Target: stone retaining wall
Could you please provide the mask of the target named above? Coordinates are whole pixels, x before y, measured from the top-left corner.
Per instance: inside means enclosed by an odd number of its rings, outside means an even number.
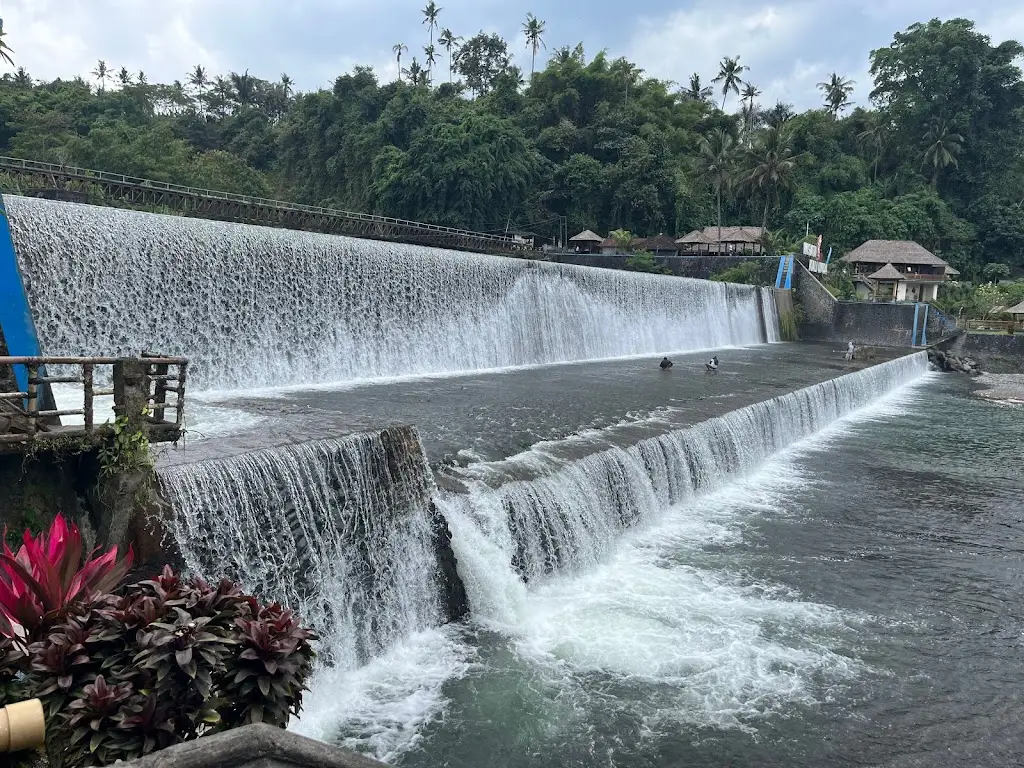
[[[944,350],[961,357],[970,357],[980,362],[982,370],[992,373],[1024,373],[1024,333],[1012,335],[1006,334],[964,333],[940,345]]]

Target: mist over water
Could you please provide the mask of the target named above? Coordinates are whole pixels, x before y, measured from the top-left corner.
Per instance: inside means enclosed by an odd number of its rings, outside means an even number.
[[[152,350],[191,358],[190,383],[194,390],[247,389],[489,369],[764,343],[757,304],[765,300],[759,288],[612,270],[600,270],[350,238],[7,196],[8,216],[44,355],[126,355]]]

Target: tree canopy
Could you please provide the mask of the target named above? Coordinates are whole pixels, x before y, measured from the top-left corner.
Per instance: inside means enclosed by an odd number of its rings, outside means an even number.
[[[521,227],[543,234],[580,231],[684,234],[707,226],[758,225],[801,238],[809,226],[841,253],[871,238],[915,239],[971,276],[981,277],[988,264],[1024,267],[1024,81],[1018,63],[1024,47],[1013,40],[996,45],[965,18],[914,24],[868,56],[873,84],[870,104],[850,104],[853,81],[835,72],[820,84],[822,106],[797,114],[790,104],[760,105],[757,73],[724,50],[717,78],[707,84],[695,74],[685,86],[647,77],[634,63],[599,52],[588,56],[582,44],[545,52],[546,23],[529,13],[514,46],[525,47],[536,66],[528,77],[513,64],[509,42],[490,32],[458,36],[445,25],[444,9],[431,2],[421,13],[423,40],[397,43],[392,49],[401,76],[385,83],[368,67],[338,76],[332,88],[299,94],[287,73],[268,81],[247,72],[215,75],[198,66],[170,84],[155,83],[106,59],[81,76],[41,83],[21,68],[0,78],[0,152],[37,160],[73,164],[161,180],[485,230]],[[0,56],[18,57],[0,39]]]

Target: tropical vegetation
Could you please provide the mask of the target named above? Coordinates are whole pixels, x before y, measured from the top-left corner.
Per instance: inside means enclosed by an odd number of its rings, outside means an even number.
[[[995,44],[966,18],[914,24],[868,56],[873,87],[868,101],[852,104],[854,81],[836,71],[819,83],[823,106],[798,113],[789,103],[761,104],[756,72],[727,50],[710,84],[695,74],[685,86],[648,77],[632,62],[579,46],[554,48],[544,62],[549,30],[543,19],[527,13],[517,42],[486,32],[456,34],[434,1],[420,12],[423,40],[396,42],[392,51],[399,75],[385,83],[367,66],[339,76],[331,88],[300,94],[287,74],[266,80],[244,71],[215,75],[198,66],[167,85],[104,60],[82,76],[42,83],[20,68],[0,79],[0,152],[13,156],[91,167],[148,178],[483,230],[521,229],[554,238],[559,232],[628,230],[642,236],[685,233],[705,226],[760,225],[798,238],[810,229],[840,254],[870,238],[915,239],[975,280],[988,263],[1024,268],[1024,82],[1018,62],[1024,48],[1014,40]],[[529,54],[529,75],[512,63],[514,47]],[[0,38],[0,55],[18,59]]]

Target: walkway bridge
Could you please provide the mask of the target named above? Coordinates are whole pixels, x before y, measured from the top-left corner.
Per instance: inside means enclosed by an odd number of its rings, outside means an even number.
[[[56,196],[85,199],[85,193],[91,188],[98,188],[106,199],[141,208],[167,208],[187,216],[308,231],[495,254],[510,254],[524,250],[525,245],[511,236],[490,234],[389,217],[347,211],[190,187],[71,166],[0,156],[0,172],[15,177],[26,195],[47,197]]]

